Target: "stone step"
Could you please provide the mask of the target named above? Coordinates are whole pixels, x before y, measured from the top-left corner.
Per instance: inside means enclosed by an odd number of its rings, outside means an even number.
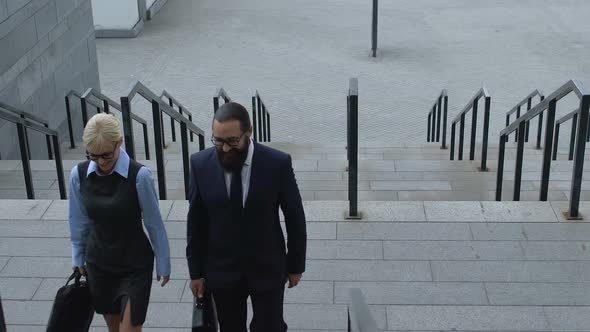
[[[567,205],[556,202],[361,202],[360,209],[366,218],[361,221],[343,221],[347,202],[304,202],[307,219],[308,246],[306,271],[299,286],[286,290],[284,310],[287,324],[295,331],[346,331],[348,290],[358,287],[363,293],[379,328],[386,331],[473,330],[581,331],[589,322],[590,232],[587,222],[564,222],[560,212]],[[63,284],[71,268],[67,215],[68,201],[26,200],[0,200],[0,287],[6,319],[11,331],[42,331],[47,322],[55,293]],[[148,317],[145,326],[147,331],[189,331],[192,300],[184,252],[188,203],[184,201],[160,201],[160,207],[170,241],[172,258],[172,281],[164,288],[153,282]],[[104,331],[104,320],[96,315],[91,331]],[[581,213],[590,213],[590,202],[581,205]]]

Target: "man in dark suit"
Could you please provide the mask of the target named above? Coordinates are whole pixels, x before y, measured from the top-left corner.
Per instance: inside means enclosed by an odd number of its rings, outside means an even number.
[[[231,102],[220,107],[214,116],[212,141],[214,146],[191,156],[190,189],[190,204],[187,223],[187,246],[186,251],[193,295],[202,297],[206,288],[214,296],[221,332],[246,332],[247,308],[247,297],[251,296],[253,315],[250,330],[254,332],[279,332],[288,330],[283,318],[283,301],[285,284],[288,280],[290,289],[298,284],[305,269],[306,249],[306,223],[302,202],[289,155],[252,141],[252,128],[248,112],[242,105]],[[279,218],[279,206],[284,213],[288,241],[286,246]]]

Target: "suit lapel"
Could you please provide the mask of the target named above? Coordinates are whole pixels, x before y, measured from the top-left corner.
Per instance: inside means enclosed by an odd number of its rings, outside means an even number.
[[[248,207],[251,201],[251,197],[256,194],[257,187],[257,183],[256,178],[258,176],[258,172],[261,166],[260,159],[261,152],[259,144],[253,141],[252,144],[254,144],[254,150],[251,163],[250,170],[250,176],[248,194],[246,198],[246,202],[244,208]]]
[[[214,157],[215,161],[213,164],[214,164],[215,171],[214,188],[219,188],[220,191],[221,189],[221,196],[224,197],[226,202],[229,202],[229,197],[227,191],[227,186],[226,181],[225,172],[218,157],[217,158],[216,152],[213,153],[215,153]]]

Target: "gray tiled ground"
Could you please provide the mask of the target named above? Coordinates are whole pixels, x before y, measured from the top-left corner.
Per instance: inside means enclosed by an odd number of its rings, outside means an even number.
[[[491,142],[497,142],[496,135],[504,124],[503,113],[537,87],[549,92],[573,77],[584,79],[590,72],[590,68],[583,58],[590,44],[584,34],[590,24],[585,20],[589,4],[583,0],[554,1],[542,0],[480,2],[440,0],[380,2],[379,37],[379,56],[375,59],[369,57],[371,3],[347,0],[337,2],[256,0],[247,4],[236,0],[217,1],[208,0],[196,2],[170,1],[153,21],[149,22],[140,36],[131,40],[97,40],[102,89],[114,97],[126,94],[132,82],[139,79],[158,92],[166,88],[193,112],[197,123],[208,130],[212,112],[211,98],[216,88],[223,85],[233,98],[249,106],[252,93],[258,88],[269,105],[273,116],[273,138],[280,141],[323,142],[345,141],[345,95],[348,77],[359,76],[360,104],[360,137],[362,141],[399,142],[423,141],[426,113],[442,87],[449,90],[449,118],[454,117],[483,83],[492,92]],[[142,103],[135,108],[147,116],[149,109],[148,103]],[[154,44],[167,44],[167,48],[153,52]],[[570,111],[569,103],[560,112]]]
[[[288,325],[295,330],[338,331],[346,328],[346,308],[348,288],[361,288],[379,327],[385,331],[451,331],[583,331],[587,323],[585,316],[590,307],[590,255],[590,228],[586,222],[563,222],[552,213],[557,204],[546,202],[517,203],[473,202],[362,202],[360,207],[366,211],[367,221],[342,221],[347,202],[304,202],[308,220],[308,259],[303,281],[298,287],[285,291],[285,315]],[[67,204],[59,201],[11,201],[12,215],[28,215],[29,220],[0,219],[0,289],[11,331],[38,331],[46,323],[55,293],[64,283],[70,268]],[[187,205],[185,201],[163,201],[162,206],[172,250],[172,282],[163,289],[154,281],[146,331],[185,331],[189,323],[191,295],[187,285],[188,273],[184,256]],[[104,329],[104,321],[98,316],[93,323],[93,331]]]

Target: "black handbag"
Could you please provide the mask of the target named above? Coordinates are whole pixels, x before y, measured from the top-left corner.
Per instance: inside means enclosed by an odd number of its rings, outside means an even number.
[[[203,297],[199,299],[195,296],[193,303],[192,330],[192,332],[216,332],[218,328],[217,315],[214,301],[210,293],[206,293]]]
[[[72,275],[68,279],[65,285],[58,290],[54,301],[46,332],[62,332],[66,331],[77,332],[83,332],[88,331],[94,315],[94,308],[90,291],[86,281],[81,281],[81,273],[76,269]],[[68,284],[74,279],[74,284],[70,285]]]

